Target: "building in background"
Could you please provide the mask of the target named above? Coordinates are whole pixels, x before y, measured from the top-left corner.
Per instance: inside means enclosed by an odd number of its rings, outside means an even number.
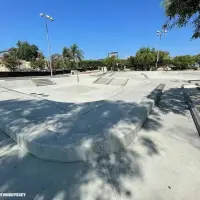
[[[19,60],[20,64],[17,68],[18,71],[22,71],[31,70],[30,62],[29,62],[25,60]]]
[[[110,52],[109,54],[108,52],[108,57],[116,57],[118,60],[118,52]]]

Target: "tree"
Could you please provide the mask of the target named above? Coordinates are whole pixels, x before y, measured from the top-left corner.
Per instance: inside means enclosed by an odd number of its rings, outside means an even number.
[[[73,59],[72,54],[70,48],[64,47],[62,53],[63,58],[71,60]]]
[[[62,56],[64,68],[69,68],[69,69],[73,68],[73,59],[72,54],[70,48],[64,47],[62,52]]]
[[[1,61],[3,65],[4,65],[11,71],[16,71],[18,65],[20,65],[20,62],[14,57],[8,53],[4,53],[2,57],[2,61]]]
[[[63,69],[64,68],[64,64],[62,55],[58,54],[54,54],[51,56],[52,68],[55,69]]]
[[[28,61],[32,61],[36,60],[37,56],[38,58],[39,51],[38,47],[35,45],[31,45],[27,42],[23,42],[19,41],[17,43],[17,48],[13,48],[10,50],[13,55],[13,56],[17,56],[18,59],[20,59]]]
[[[155,65],[156,57],[156,53],[155,49],[146,48],[142,48],[138,51],[137,52],[135,58],[139,69],[143,71],[144,69],[145,71],[150,69],[151,67]]]
[[[74,44],[69,48],[65,47],[64,47],[62,52],[63,60],[65,60],[65,62],[69,62],[70,61],[72,65],[71,67],[73,68],[77,68],[78,62],[81,62],[79,61],[83,60],[84,56],[83,55],[83,51],[79,49],[78,45]]]
[[[30,64],[31,68],[35,69],[39,69],[38,68],[41,70],[43,70],[45,67],[45,60],[41,58],[39,58],[35,60],[30,62]]]
[[[127,67],[133,70],[137,71],[138,67],[136,59],[134,56],[130,56],[127,60]]]
[[[124,68],[129,66],[128,65],[127,59],[117,59],[117,69],[122,70],[126,69]]]
[[[178,27],[183,27],[187,25],[190,21],[193,24],[194,28],[194,33],[192,37],[192,39],[196,39],[200,37],[200,0],[164,0],[163,3],[165,9],[166,17],[167,15],[167,20],[164,26],[169,28]]]
[[[172,62],[171,61],[171,60],[169,52],[165,51],[159,51],[159,59],[158,66],[160,67],[164,67]]]
[[[18,49],[13,47],[14,48],[10,48],[7,52],[11,57],[17,59],[15,60],[19,59],[18,56]]]
[[[104,65],[108,68],[106,69],[111,70],[115,71],[117,67],[117,65],[118,59],[114,56],[110,56],[112,57],[106,57],[108,58],[104,59]]]
[[[96,68],[103,67],[104,65],[104,61],[102,60],[83,60],[79,62],[79,67],[83,69]]]
[[[70,47],[70,50],[72,57],[74,61],[74,62],[79,61],[80,61],[84,58],[83,53],[83,51],[79,49],[78,45],[74,44]]]
[[[0,53],[4,53],[2,57],[2,61],[4,65],[12,71],[14,71],[18,68],[16,67],[21,64],[19,60],[24,60],[29,61],[32,68],[35,69],[37,68],[44,69],[45,66],[44,55],[41,53],[36,45],[31,45],[27,42],[18,41],[17,43],[17,47],[13,47],[9,49]]]
[[[172,61],[173,65],[174,65],[180,69],[181,70],[191,68],[193,64],[194,66],[195,62],[195,57],[189,55],[186,55],[182,56],[178,56],[174,57]]]
[[[196,55],[194,57],[195,62],[200,65],[200,54]]]

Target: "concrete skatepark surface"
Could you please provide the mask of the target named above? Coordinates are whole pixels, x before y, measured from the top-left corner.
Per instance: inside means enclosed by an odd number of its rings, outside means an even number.
[[[159,96],[152,99],[144,100],[144,98],[154,90],[158,82],[147,84],[147,81],[139,82],[135,82],[132,86],[125,87],[121,87],[121,80],[119,83],[120,87],[103,85],[97,86],[93,83],[92,79],[82,77],[83,84],[77,84],[73,76],[68,84],[65,79],[56,79],[45,81],[45,79],[39,79],[20,81],[15,85],[14,80],[9,86],[8,82],[6,87],[2,84],[1,92],[0,113],[0,129],[4,131],[22,147],[30,153],[40,158],[63,162],[71,162],[87,160],[97,157],[120,151],[131,143],[135,137],[138,131],[148,116],[154,104]],[[138,84],[143,85],[141,90],[137,91],[135,87]],[[47,82],[47,86],[42,87],[37,83],[43,83]],[[30,88],[19,88],[20,84]],[[17,84],[18,88],[14,88]],[[63,81],[66,84],[62,85]]]
[[[150,77],[150,82],[146,82],[148,88],[147,91],[141,83],[145,81],[135,80],[135,88],[129,84],[122,89],[127,91],[127,95],[118,96],[114,96],[115,100],[105,97],[110,101],[120,103],[120,101],[128,103],[133,102],[138,105],[145,96],[161,82],[165,83],[166,87],[157,108],[155,108],[134,142],[133,142],[122,152],[118,154],[114,154],[101,158],[94,157],[87,162],[75,163],[61,163],[42,160],[28,154],[11,140],[4,133],[0,134],[0,147],[1,163],[0,188],[0,192],[27,192],[27,199],[103,199],[132,199],[143,200],[148,199],[152,200],[157,199],[199,199],[200,176],[199,171],[200,164],[199,153],[200,146],[198,134],[193,121],[185,103],[182,94],[181,87],[187,77],[179,78],[170,76],[170,80],[164,77],[162,81],[156,77],[154,80]],[[42,97],[41,93],[31,94],[34,87],[31,90],[24,87],[17,90],[17,97],[9,92],[6,97],[1,94],[2,102],[1,108],[6,109],[9,107],[3,106],[5,102],[9,103],[8,99],[15,100],[20,98],[24,99],[33,100],[37,106],[39,101],[44,113],[52,109],[55,101]],[[22,106],[18,106],[18,111],[14,104],[11,112],[18,112],[24,116],[35,117],[29,113],[26,113],[27,109],[20,112]],[[37,111],[33,104],[27,104],[27,108],[34,107],[30,108]],[[93,87],[89,82],[81,85]],[[112,75],[112,77],[119,76],[119,73]],[[48,98],[56,98],[49,94]],[[143,91],[139,94],[138,87]],[[91,111],[97,112],[98,108]],[[44,87],[44,91],[47,91],[47,87]],[[52,101],[46,105],[46,101]],[[58,86],[47,86],[56,88]],[[42,120],[37,124],[41,125]],[[131,80],[131,75],[127,74]],[[67,108],[61,106],[63,110]],[[124,107],[124,109],[129,109],[129,107]],[[5,92],[4,88],[0,91]],[[133,89],[135,92],[130,93]],[[187,76],[191,79],[191,75]]]

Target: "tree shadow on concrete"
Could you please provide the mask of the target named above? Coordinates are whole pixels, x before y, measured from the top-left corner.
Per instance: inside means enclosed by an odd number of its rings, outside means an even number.
[[[148,120],[144,124],[143,129],[148,132],[153,130],[156,131],[162,128],[162,124],[165,123],[170,123],[170,128],[162,130],[162,134],[165,134],[166,130],[167,132],[167,136],[179,141],[183,142],[188,143],[193,147],[199,150],[200,148],[200,143],[199,136],[194,123],[186,102],[185,102],[183,94],[181,88],[171,88],[170,90],[166,90],[161,97],[161,100],[157,106],[157,108],[153,109],[151,115]],[[194,99],[199,99],[200,94],[196,89],[192,88],[186,88],[187,92],[191,95],[193,95]],[[163,120],[163,116],[167,116],[167,115],[171,116],[170,114],[172,114],[172,118],[173,120],[173,114],[177,115],[178,117],[177,119],[181,120],[180,122],[178,121],[170,121],[170,117],[165,120],[166,121]],[[187,123],[189,121],[194,125],[190,127],[183,126],[185,125],[181,124],[181,122],[183,122]]]
[[[142,156],[138,152],[131,148],[126,148],[116,136],[116,139],[123,150],[120,154],[113,154],[100,158],[94,158],[88,162],[66,163],[62,163],[44,160],[34,157],[23,150],[10,139],[2,133],[1,135],[0,150],[1,154],[0,167],[1,172],[0,179],[0,192],[27,192],[27,199],[38,199],[42,200],[57,199],[85,199],[108,200],[115,199],[115,195],[124,195],[131,200],[134,196],[130,187],[129,189],[123,181],[127,178],[143,180],[143,173],[141,165]],[[0,101],[1,111],[1,116],[9,122],[14,115],[20,117],[30,120],[33,126],[38,126],[42,128],[49,125],[54,126],[54,130],[59,132],[59,142],[66,142],[67,138],[71,142],[76,142],[76,140],[86,140],[91,139],[95,136],[110,130],[115,124],[120,122],[125,125],[121,131],[125,129],[129,129],[133,123],[137,122],[138,119],[134,117],[134,111],[140,109],[140,104],[117,101],[116,102],[106,101],[93,102],[82,104],[55,102],[46,100],[16,99]],[[148,149],[147,154],[150,156],[160,154],[156,144],[148,137],[143,139],[142,145]],[[87,122],[91,122],[86,126],[83,122],[83,113],[94,112],[92,116],[87,118]],[[50,135],[46,134],[40,134],[40,138],[35,138],[35,141],[46,141]],[[83,135],[77,134],[86,131],[90,130],[94,135]],[[27,124],[19,124],[15,123],[14,126],[18,126],[18,129],[24,129]],[[75,133],[79,136],[72,138],[72,133]],[[91,118],[96,115],[98,118]],[[103,128],[98,127],[99,123]],[[66,137],[66,133],[70,134]]]
[[[152,131],[152,130],[156,131],[160,129],[163,125],[162,126],[163,121],[162,118],[159,113],[156,109],[152,109],[150,117],[147,119],[145,123],[144,123],[142,128],[146,131]],[[157,106],[159,106],[158,104]],[[152,116],[154,117],[151,117]]]
[[[145,136],[141,137],[140,138],[140,142],[145,148],[146,146],[147,152],[147,153],[150,157],[151,156],[159,154],[159,152],[157,146],[155,146],[155,143],[149,138]]]
[[[200,88],[184,88],[184,90],[189,96],[191,100],[195,105],[195,106],[200,114]]]
[[[182,90],[181,88],[172,88],[164,91],[158,104],[157,106],[156,104],[156,109],[152,109],[151,116],[153,117],[148,118],[146,122],[143,127],[143,129],[147,131],[150,131],[154,130],[155,131],[160,129],[163,125],[162,126],[163,121],[161,113],[165,115],[169,114],[170,113],[176,114],[182,116],[186,116],[188,113],[188,107],[186,103],[185,102]],[[145,125],[149,124],[148,125],[148,126]]]
[[[27,192],[27,199],[49,200],[50,199],[65,199],[80,200],[84,199],[105,200],[115,199],[116,196],[124,196],[128,199],[133,199],[134,195],[133,191],[134,185],[131,188],[125,184],[127,179],[131,180],[136,179],[143,181],[143,172],[142,161],[144,155],[133,148],[123,148],[123,151],[117,154],[113,154],[99,158],[95,158],[87,162],[66,163],[62,163],[44,160],[34,157],[23,150],[8,137],[2,133],[0,136],[0,153],[1,157],[0,162],[0,186],[0,192]],[[0,102],[0,106],[10,111],[10,113],[1,113],[1,117],[11,114],[26,118],[32,121],[33,125],[38,126],[42,124],[49,125],[55,125],[55,130],[61,132],[59,136],[61,141],[65,140],[62,130],[70,134],[77,131],[77,121],[83,120],[82,113],[94,112],[98,118],[88,118],[90,122],[89,129],[98,135],[102,130],[96,125],[100,124],[104,131],[109,131],[113,125],[120,121],[129,125],[124,128],[128,129],[130,124],[135,122],[138,119],[132,119],[135,108],[140,108],[139,104],[119,101],[113,102],[107,101],[103,101],[81,104],[56,102],[45,100],[33,100],[27,99],[26,100],[14,99]],[[181,93],[181,89],[173,88],[164,93],[158,108],[164,114],[172,112],[179,115],[184,115],[188,112]],[[157,144],[150,137],[146,136],[140,138],[140,144],[147,150],[146,155],[150,157],[159,155],[159,149]],[[163,126],[161,122],[162,118],[159,113],[153,111],[154,118],[147,122],[152,124],[147,130],[159,130]],[[87,136],[83,134],[74,139],[88,140]],[[41,135],[40,141],[47,139],[48,135]],[[80,131],[86,130],[80,123]],[[124,146],[119,141],[119,145]],[[70,123],[66,121],[70,119]]]
[[[18,147],[18,145],[11,143],[13,144],[8,144],[1,148],[1,162],[0,167],[1,171],[0,180],[1,183],[0,192],[26,192],[27,194],[26,199],[88,199],[105,200],[114,199],[114,192],[118,195],[125,195],[132,200],[133,194],[131,188],[127,188],[123,179],[129,178],[130,179],[142,179],[143,175],[140,165],[140,155],[133,151],[125,151],[118,154],[113,154],[104,158],[85,163],[61,163],[42,160],[28,154]]]
[[[170,112],[180,115],[185,115],[187,112],[188,107],[187,106],[185,103],[184,97],[181,88],[172,88],[168,90],[167,90],[163,93],[162,98],[158,106],[159,110],[166,114]]]

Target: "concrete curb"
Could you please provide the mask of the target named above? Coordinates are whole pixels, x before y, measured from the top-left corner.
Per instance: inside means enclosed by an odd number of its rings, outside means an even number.
[[[126,127],[121,127],[120,123],[115,124],[117,131],[109,132],[104,133],[103,136],[90,138],[90,140],[80,141],[72,145],[67,146],[64,148],[60,148],[56,146],[43,145],[36,142],[32,139],[27,138],[28,133],[41,133],[41,135],[56,134],[56,132],[51,131],[47,129],[41,128],[31,128],[27,126],[30,122],[26,119],[18,119],[12,114],[7,114],[6,118],[0,118],[0,128],[14,140],[24,149],[31,154],[37,157],[42,159],[55,161],[62,162],[71,162],[93,160],[99,157],[107,155],[112,153],[116,153],[126,148],[135,138],[137,134],[150,114],[154,105],[159,101],[161,95],[165,85],[161,84],[155,89],[141,102],[139,106],[133,107],[134,115],[131,121],[131,130],[129,125],[127,130]],[[122,128],[123,131],[119,131],[119,127]],[[3,107],[1,110],[4,111]]]
[[[191,99],[187,93],[184,88],[184,86],[182,86],[182,89],[185,101],[187,104],[191,114],[196,127],[199,134],[200,137],[200,116],[195,104]]]

